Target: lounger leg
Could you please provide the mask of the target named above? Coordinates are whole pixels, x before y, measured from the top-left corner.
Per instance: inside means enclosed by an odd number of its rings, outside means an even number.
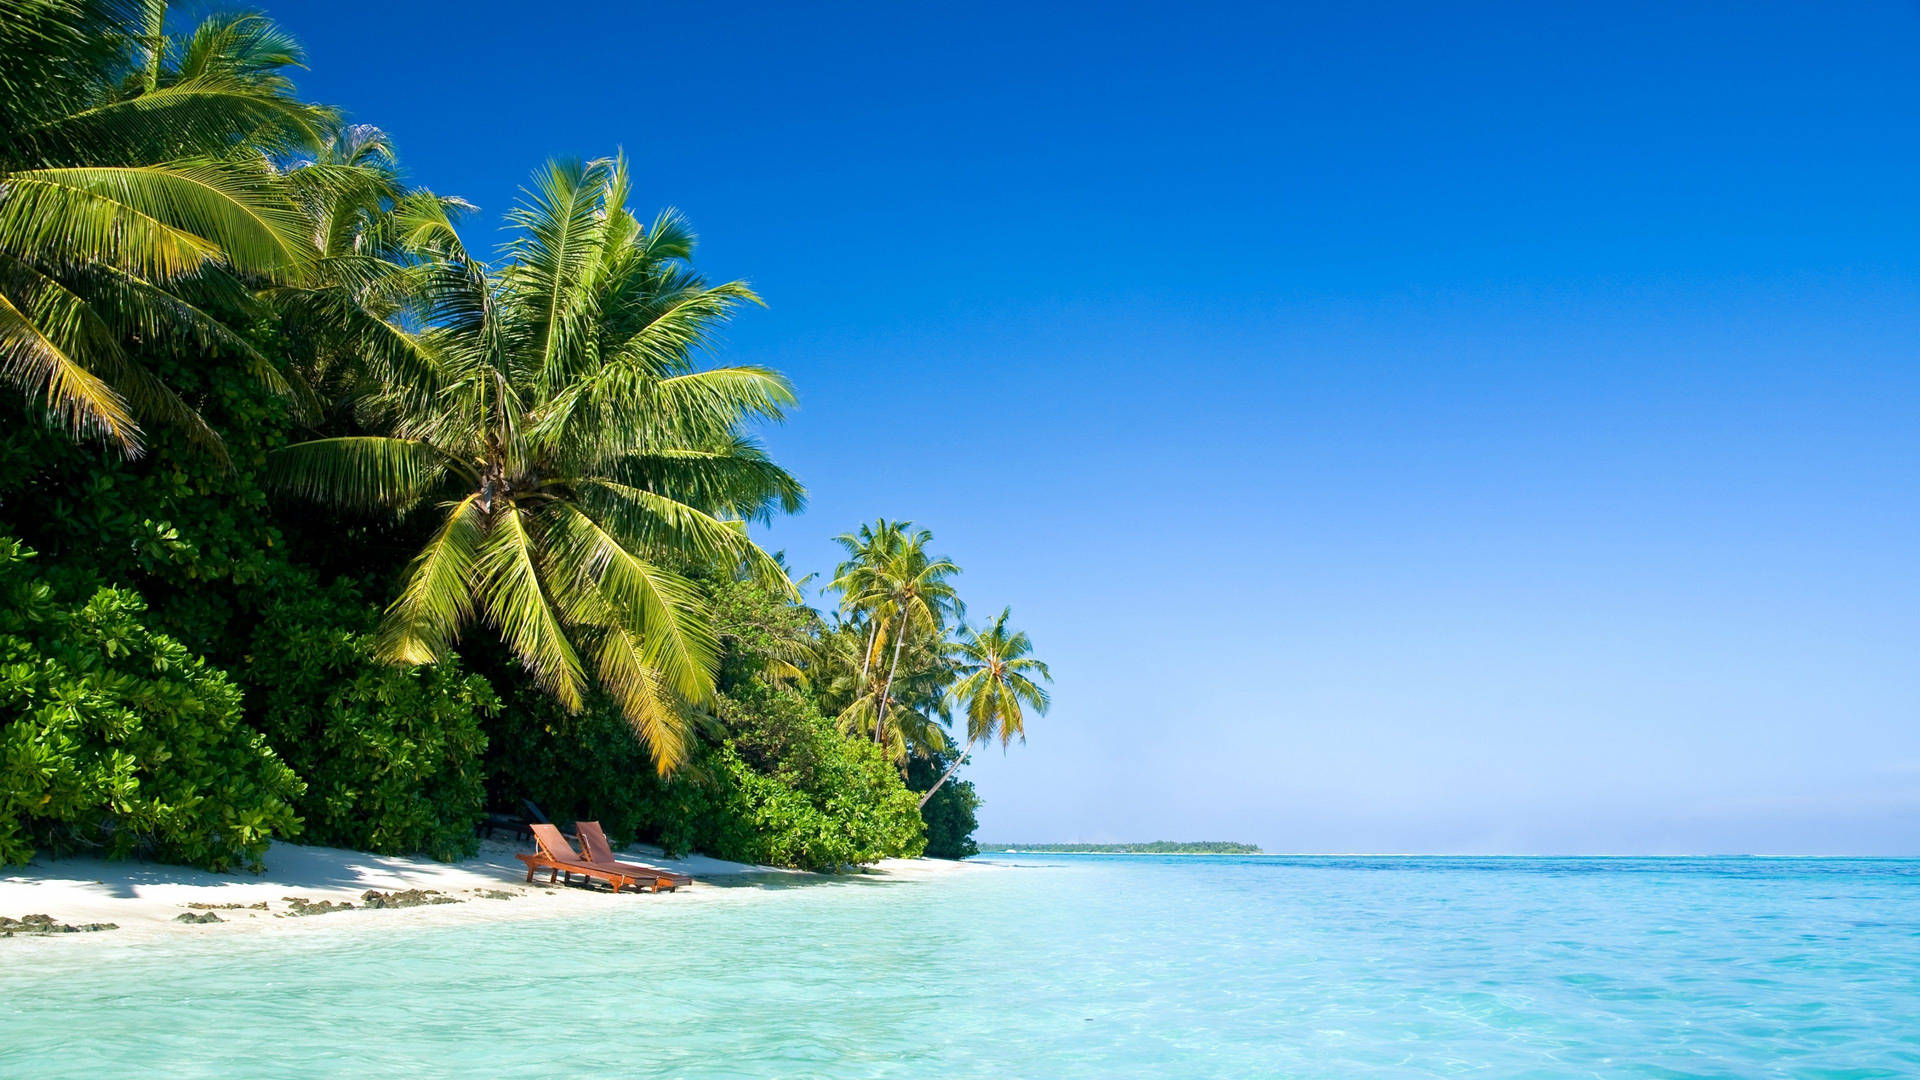
[[[533,881],[536,868],[530,865],[526,877],[527,883],[532,883]]]

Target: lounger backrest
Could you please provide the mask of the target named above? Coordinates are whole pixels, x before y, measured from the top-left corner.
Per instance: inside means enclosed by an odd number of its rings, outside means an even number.
[[[550,824],[532,823],[530,827],[537,842],[549,857],[572,861],[581,861],[581,857],[556,827]]]
[[[584,822],[576,822],[576,830],[589,860],[601,863],[612,863],[618,861],[611,848],[608,839],[597,822]]]

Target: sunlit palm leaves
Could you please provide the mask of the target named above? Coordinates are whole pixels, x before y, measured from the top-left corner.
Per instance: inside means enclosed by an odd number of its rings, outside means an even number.
[[[300,61],[297,47],[259,15],[216,16],[182,38],[163,33],[165,4],[78,0],[0,0],[0,298],[0,375],[59,425],[78,435],[103,438],[131,455],[142,449],[141,420],[184,423],[210,444],[216,442],[187,405],[142,367],[142,351],[190,345],[233,352],[264,366],[203,304],[210,298],[246,299],[234,277],[265,283],[300,275],[316,257],[308,222],[271,159],[313,141],[327,114],[293,98],[283,69]]]
[[[850,556],[839,568],[832,586],[842,591],[842,609],[856,614],[870,626],[867,653],[862,659],[863,684],[877,669],[878,655],[892,641],[885,682],[876,688],[863,687],[859,700],[871,699],[873,742],[886,742],[885,728],[902,653],[909,638],[938,639],[949,619],[958,617],[963,611],[951,579],[961,572],[951,560],[933,555],[926,549],[933,536],[925,529],[909,532],[911,523],[882,520],[838,539]]]
[[[381,629],[381,651],[396,662],[424,663],[442,659],[464,626],[485,621],[560,703],[577,709],[592,682],[612,695],[665,774],[683,762],[689,750],[691,709],[712,699],[719,644],[700,590],[671,566],[721,563],[790,591],[782,568],[746,536],[745,520],[801,506],[802,488],[743,433],[747,423],[780,419],[794,398],[778,374],[756,368],[696,368],[696,356],[737,304],[754,298],[742,284],[708,285],[688,264],[693,242],[682,221],[669,215],[643,227],[626,209],[627,164],[617,160],[550,164],[509,219],[517,232],[499,269],[490,273],[449,244],[405,267],[418,326],[403,333],[410,378],[395,363],[363,403],[388,434],[311,441],[278,452],[269,467],[278,486],[331,503],[443,514],[428,544],[416,557]]]
[[[1050,696],[1042,683],[1052,681],[1047,665],[1031,657],[1032,645],[1027,633],[1010,630],[1010,609],[1005,609],[986,627],[965,631],[954,647],[959,677],[948,692],[948,700],[965,714],[967,734],[966,749],[920,799],[923,806],[963,762],[974,744],[998,739],[1005,747],[1015,740],[1025,742],[1025,709],[1044,715],[1050,705]]]
[[[442,270],[442,259],[470,268],[454,224],[473,208],[462,201],[403,184],[395,152],[385,133],[369,125],[350,125],[328,130],[313,154],[293,160],[282,175],[309,222],[315,256],[304,272],[269,289],[266,294],[280,318],[286,347],[307,386],[317,397],[344,404],[365,403],[357,393],[364,381],[377,387],[411,389],[415,406],[429,401],[436,377],[417,332],[427,322],[433,294],[428,286]]]

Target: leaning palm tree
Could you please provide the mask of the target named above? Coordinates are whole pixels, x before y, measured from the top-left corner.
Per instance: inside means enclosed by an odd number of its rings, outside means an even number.
[[[377,644],[382,657],[402,664],[432,663],[446,656],[461,630],[476,619],[490,624],[523,664],[566,708],[579,709],[591,677],[611,695],[665,775],[689,754],[691,711],[713,696],[717,647],[707,605],[695,584],[670,566],[722,562],[791,592],[780,565],[747,538],[744,521],[802,505],[803,491],[742,430],[748,422],[780,419],[794,398],[780,374],[758,367],[695,368],[694,359],[736,305],[757,299],[743,283],[708,284],[690,266],[694,238],[671,212],[645,226],[626,209],[628,165],[618,160],[550,162],[509,220],[516,232],[497,271],[450,255],[415,268],[423,299],[413,340],[422,367],[418,382],[392,386],[368,402],[367,415],[382,417],[387,434],[320,439],[286,447],[270,460],[269,477],[280,488],[346,506],[432,511],[437,524],[385,616]]]
[[[960,573],[960,568],[948,558],[929,555],[926,545],[932,541],[931,531],[922,529],[912,533],[879,567],[872,591],[867,595],[879,615],[891,624],[894,642],[887,681],[881,692],[879,712],[876,720],[875,741],[880,743],[902,651],[908,636],[918,633],[931,640],[941,635],[949,617],[962,617],[964,609],[950,579]]]
[[[1024,743],[1024,708],[1043,716],[1050,704],[1050,693],[1039,683],[1052,681],[1047,665],[1031,657],[1031,641],[1026,633],[1009,630],[1011,614],[1008,607],[985,627],[966,632],[956,647],[960,662],[960,677],[949,692],[950,701],[964,709],[967,722],[967,745],[920,800],[923,807],[966,759],[975,745],[998,737],[1004,748],[1016,739]]]
[[[216,15],[182,36],[165,32],[165,0],[0,0],[0,240],[0,375],[53,422],[80,437],[99,437],[131,456],[142,451],[141,421],[175,422],[217,449],[218,441],[189,407],[142,363],[142,353],[171,347],[223,352],[243,358],[269,383],[285,389],[279,374],[215,313],[247,305],[249,287],[296,273],[312,259],[308,224],[269,160],[311,143],[329,114],[295,99],[283,70],[300,62],[298,47],[261,15]]]

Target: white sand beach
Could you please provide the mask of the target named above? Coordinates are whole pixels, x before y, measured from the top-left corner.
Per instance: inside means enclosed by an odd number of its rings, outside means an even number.
[[[16,920],[42,915],[65,925],[114,924],[115,930],[22,934],[0,941],[0,955],[35,946],[66,949],[92,941],[248,932],[307,932],[318,929],[504,921],[601,912],[627,905],[696,903],[722,895],[741,896],[758,887],[833,881],[833,877],[698,856],[670,859],[642,844],[626,849],[626,857],[694,877],[693,885],[669,893],[609,892],[603,885],[547,884],[544,872],[530,885],[515,852],[532,850],[527,842],[484,840],[477,855],[454,863],[283,843],[272,844],[262,873],[214,873],[168,864],[81,857],[54,859],[41,855],[24,867],[0,867],[0,916]],[[961,870],[965,864],[940,860],[888,860],[863,872],[907,880]],[[417,906],[370,908],[364,897],[370,891],[390,894],[414,890],[432,894]],[[205,918],[209,913],[220,922],[184,922],[181,915]],[[323,903],[332,908],[302,915]]]

